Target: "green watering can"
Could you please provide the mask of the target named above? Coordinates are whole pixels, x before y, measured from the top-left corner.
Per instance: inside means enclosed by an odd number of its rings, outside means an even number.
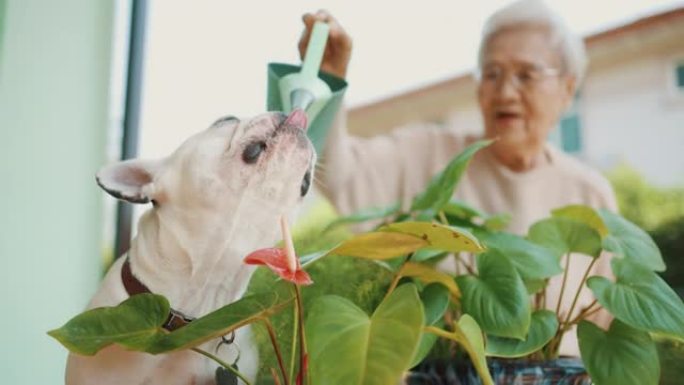
[[[297,107],[306,111],[309,123],[307,133],[319,155],[323,148],[327,134],[337,111],[340,107],[347,84],[345,80],[320,71],[320,65],[327,41],[328,27],[325,23],[317,22],[314,26],[306,54],[301,67],[282,63],[268,63],[267,110],[272,111],[282,111],[288,114]]]

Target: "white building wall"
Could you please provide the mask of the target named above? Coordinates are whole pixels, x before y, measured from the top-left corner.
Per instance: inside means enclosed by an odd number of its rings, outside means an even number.
[[[684,92],[677,91],[674,86],[674,68],[675,58],[684,57],[684,43],[680,53],[654,54],[608,66],[589,73],[581,96],[579,110],[582,121],[583,157],[589,162],[602,169],[610,168],[621,162],[625,162],[635,168],[651,182],[660,185],[684,184]]]

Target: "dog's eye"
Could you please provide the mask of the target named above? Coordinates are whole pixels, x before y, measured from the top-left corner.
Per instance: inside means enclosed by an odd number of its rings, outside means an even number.
[[[247,145],[243,151],[242,158],[245,163],[251,164],[255,163],[258,159],[260,155],[266,148],[266,143],[262,141],[254,142]]]

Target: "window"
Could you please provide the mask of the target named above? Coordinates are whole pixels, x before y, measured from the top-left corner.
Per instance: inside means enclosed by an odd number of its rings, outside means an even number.
[[[682,92],[684,92],[684,60],[677,63],[676,62],[675,69],[675,84],[678,90]]]
[[[574,110],[569,114],[560,120],[560,137],[562,149],[566,152],[571,153],[580,153],[582,148],[581,131],[581,123],[578,115]]]
[[[561,119],[558,126],[549,134],[549,141],[556,145],[566,153],[575,154],[580,154],[582,151],[582,124],[579,114],[579,104],[581,101],[581,96],[579,92],[575,95],[573,104]]]

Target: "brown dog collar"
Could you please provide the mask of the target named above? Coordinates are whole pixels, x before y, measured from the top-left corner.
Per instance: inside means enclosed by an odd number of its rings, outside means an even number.
[[[121,270],[121,276],[122,282],[129,296],[145,293],[151,293],[151,291],[139,280],[132,273],[128,257],[126,257]],[[189,317],[178,311],[171,309],[169,316],[163,326],[167,331],[173,331],[188,324],[195,319]]]

